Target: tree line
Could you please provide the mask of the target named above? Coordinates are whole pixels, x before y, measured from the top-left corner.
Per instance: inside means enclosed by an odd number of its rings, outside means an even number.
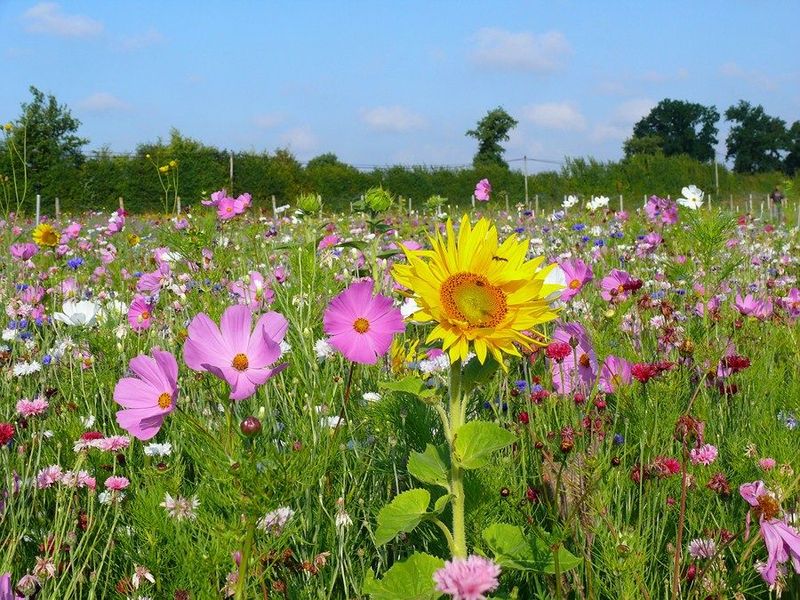
[[[78,135],[80,124],[66,105],[32,87],[32,101],[23,104],[20,118],[4,126],[5,136],[0,153],[0,180],[5,206],[14,206],[11,200],[23,192],[28,201],[36,192],[41,194],[46,212],[58,196],[64,211],[112,210],[121,196],[130,212],[157,212],[163,210],[165,193],[180,196],[184,208],[196,203],[223,186],[233,193],[250,192],[257,206],[271,207],[272,195],[279,204],[291,204],[301,193],[321,194],[327,210],[346,210],[365,190],[379,185],[419,207],[430,201],[466,206],[478,179],[489,178],[497,196],[513,205],[525,199],[525,177],[520,171],[510,170],[504,160],[502,143],[517,122],[500,107],[488,112],[467,135],[477,138],[478,150],[472,167],[460,168],[391,166],[363,171],[341,161],[332,153],[324,153],[303,164],[286,149],[260,152],[234,152],[212,147],[172,130],[168,139],[140,144],[132,154],[118,155],[106,149],[87,155],[82,149],[89,141]],[[712,164],[716,130],[714,112],[690,110],[683,120],[668,116],[677,101],[665,100],[634,127],[633,136],[625,143],[625,157],[619,161],[597,161],[593,159],[566,159],[560,170],[529,175],[528,187],[531,204],[537,194],[542,207],[555,206],[565,194],[592,195],[621,195],[636,203],[648,194],[674,195],[691,182],[712,193],[726,196],[768,192],[789,173],[796,173],[796,151],[777,150],[778,161],[767,161],[755,142],[738,146],[732,170]],[[755,135],[748,124],[740,138],[766,140],[767,134]],[[667,122],[676,124],[674,131],[663,125]],[[231,155],[233,159],[233,180],[230,176]],[[678,103],[681,111],[690,103]],[[796,123],[785,132],[800,128]]]

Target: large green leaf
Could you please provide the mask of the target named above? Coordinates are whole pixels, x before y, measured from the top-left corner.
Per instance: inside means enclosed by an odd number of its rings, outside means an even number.
[[[381,546],[396,537],[399,533],[412,531],[426,515],[430,500],[430,493],[424,489],[411,489],[398,495],[388,504],[381,509],[377,518],[377,527],[375,533],[376,543]]]
[[[449,473],[449,455],[446,447],[442,446],[437,447],[428,443],[423,453],[413,452],[410,455],[407,466],[409,473],[422,482],[443,487],[449,489],[448,475]]]
[[[444,560],[424,553],[415,553],[405,561],[396,563],[387,571],[382,580],[376,580],[371,570],[367,574],[362,593],[369,594],[372,600],[436,600],[443,595],[436,590],[433,574],[444,565]]]
[[[477,358],[471,359],[466,365],[463,370],[462,386],[465,392],[469,392],[478,385],[482,385],[488,382],[495,373],[499,367],[499,363],[489,354],[482,365]]]
[[[472,421],[460,427],[455,434],[455,452],[461,466],[467,469],[477,469],[487,464],[492,453],[513,443],[516,438],[514,434],[494,423],[483,421]]]
[[[494,554],[495,561],[503,567],[513,569],[540,572],[550,574],[556,573],[553,552],[542,539],[532,536],[526,536],[521,527],[500,523],[495,523],[486,528],[482,535],[489,548]],[[560,570],[562,573],[575,568],[581,563],[581,559],[576,557],[561,545],[558,553]]]

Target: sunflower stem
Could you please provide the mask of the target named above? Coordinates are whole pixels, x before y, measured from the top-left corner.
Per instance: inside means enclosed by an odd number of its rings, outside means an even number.
[[[462,375],[461,360],[452,363],[450,369],[450,387],[449,392],[450,396],[449,411],[451,436],[449,440],[450,454],[450,491],[453,496],[452,505],[453,524],[452,529],[453,536],[452,551],[454,557],[463,558],[467,556],[465,521],[465,495],[463,481],[463,469],[459,466],[455,451],[455,442],[458,431],[464,420],[462,409],[463,400],[462,393]]]

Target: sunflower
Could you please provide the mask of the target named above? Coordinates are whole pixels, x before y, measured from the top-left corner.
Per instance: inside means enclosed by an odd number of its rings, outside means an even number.
[[[497,230],[487,219],[480,219],[473,228],[466,214],[462,219],[457,238],[452,223],[448,218],[446,240],[439,234],[430,240],[433,250],[410,250],[403,248],[409,264],[395,265],[393,275],[397,282],[410,290],[420,308],[412,317],[417,321],[433,321],[437,323],[426,341],[442,340],[442,348],[449,353],[451,361],[466,360],[472,344],[479,361],[483,364],[489,352],[501,365],[503,353],[520,356],[516,344],[526,349],[534,345],[544,345],[544,336],[534,330],[536,326],[555,319],[558,313],[549,305],[560,293],[564,286],[551,274],[556,264],[541,268],[544,257],[526,260],[528,244],[512,236],[499,245]]]
[[[41,223],[34,228],[32,235],[33,241],[40,246],[55,246],[59,243],[60,237],[60,233],[48,223]]]

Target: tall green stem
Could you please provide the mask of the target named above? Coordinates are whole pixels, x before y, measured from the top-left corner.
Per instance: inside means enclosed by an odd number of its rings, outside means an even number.
[[[458,464],[454,446],[456,436],[464,420],[462,389],[461,390],[462,376],[461,361],[455,361],[450,368],[450,387],[449,392],[450,396],[449,411],[451,437],[449,441],[451,466],[450,477],[450,491],[453,496],[452,505],[453,523],[452,527],[453,539],[453,557],[466,558],[467,552],[465,522],[465,497],[463,481],[463,470]]]

